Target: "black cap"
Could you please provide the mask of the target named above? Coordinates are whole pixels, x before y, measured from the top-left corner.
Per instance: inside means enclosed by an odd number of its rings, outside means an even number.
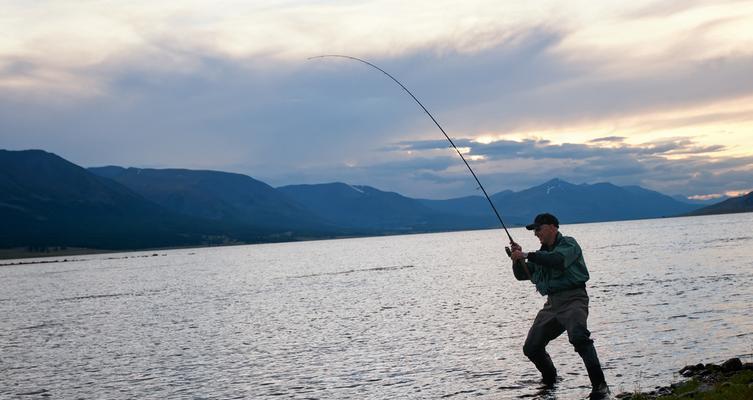
[[[533,230],[537,228],[542,225],[548,224],[553,225],[556,227],[559,227],[559,222],[557,218],[553,215],[549,213],[543,213],[536,216],[533,223],[526,226],[526,230]]]

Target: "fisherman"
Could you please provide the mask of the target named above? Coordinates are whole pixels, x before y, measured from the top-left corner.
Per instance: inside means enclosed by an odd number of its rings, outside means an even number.
[[[554,215],[547,213],[536,215],[533,223],[526,226],[526,230],[533,230],[542,247],[536,252],[524,252],[519,244],[511,244],[514,276],[519,280],[530,280],[541,295],[547,296],[547,301],[537,315],[528,333],[523,349],[524,354],[530,359],[541,373],[543,383],[551,387],[556,382],[557,372],[546,349],[548,343],[566,331],[570,342],[583,360],[592,386],[590,399],[604,399],[609,397],[609,391],[587,324],[589,298],[586,289],[585,282],[590,278],[580,246],[574,238],[562,235],[559,231],[559,221]]]

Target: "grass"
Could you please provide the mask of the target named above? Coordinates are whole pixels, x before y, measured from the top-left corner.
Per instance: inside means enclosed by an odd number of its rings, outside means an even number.
[[[632,400],[651,400],[655,399],[666,400],[694,399],[699,400],[753,400],[753,371],[749,370],[743,370],[729,377],[718,377],[721,379],[712,385],[706,384],[695,378],[680,384],[673,387],[672,393],[667,395],[659,396],[641,393],[635,393],[628,398]]]

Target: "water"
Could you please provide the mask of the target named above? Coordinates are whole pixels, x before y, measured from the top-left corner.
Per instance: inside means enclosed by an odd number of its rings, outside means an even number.
[[[46,392],[21,398],[226,398],[481,398],[502,399],[536,396],[538,374],[521,352],[528,327],[544,301],[529,284],[515,281],[503,250],[504,236],[499,230],[247,246],[81,256],[64,263],[0,266],[0,398],[13,398],[21,393]],[[753,294],[753,214],[744,214],[562,226],[563,233],[576,237],[583,247],[592,277],[588,289],[592,299],[589,325],[613,392],[634,390],[669,384],[683,365],[700,362],[719,362],[736,355],[750,362],[753,350],[753,318],[749,315]],[[589,383],[581,362],[563,334],[548,347],[563,379],[551,398],[566,399],[587,395]],[[511,232],[527,250],[538,246],[531,232],[515,228]]]

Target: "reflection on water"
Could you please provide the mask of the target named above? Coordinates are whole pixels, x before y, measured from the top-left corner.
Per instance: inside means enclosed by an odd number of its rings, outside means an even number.
[[[563,378],[553,391],[541,390],[537,372],[521,352],[528,326],[544,301],[531,286],[514,280],[504,252],[504,235],[499,231],[468,232],[169,251],[160,251],[160,257],[83,256],[77,261],[0,267],[0,398],[22,395],[26,398],[176,398],[465,398],[469,397],[573,399],[588,393],[588,380],[580,360],[563,335],[548,348]],[[629,391],[668,384],[682,366],[700,361],[717,362],[731,356],[753,358],[753,322],[748,314],[753,295],[753,238],[749,232],[753,214],[731,215],[562,226],[562,232],[576,237],[583,246],[592,277],[590,327],[613,391]],[[510,231],[527,250],[537,246],[535,238],[522,228]]]

